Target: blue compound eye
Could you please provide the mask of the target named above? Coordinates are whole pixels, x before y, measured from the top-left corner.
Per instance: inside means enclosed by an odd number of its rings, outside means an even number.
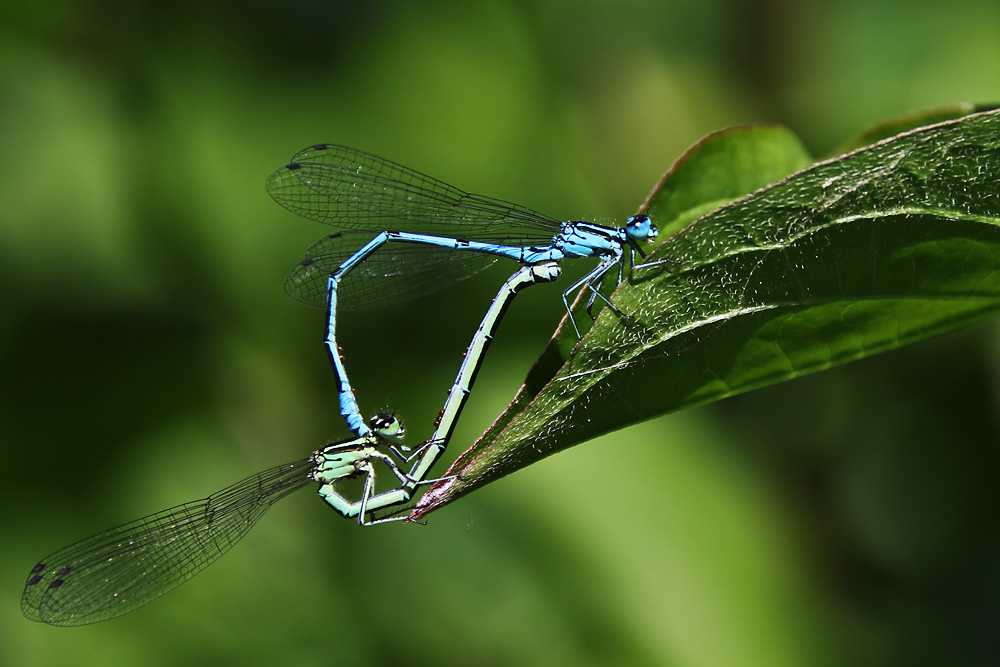
[[[639,214],[628,219],[626,223],[626,232],[630,238],[638,240],[643,239],[652,239],[656,237],[658,233],[656,227],[652,223],[647,215],[643,214]]]

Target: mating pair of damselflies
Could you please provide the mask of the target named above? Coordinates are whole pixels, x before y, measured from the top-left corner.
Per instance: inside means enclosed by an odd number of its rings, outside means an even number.
[[[22,599],[22,610],[28,618],[57,625],[78,625],[106,620],[143,606],[201,571],[237,542],[276,501],[310,482],[320,483],[319,494],[340,514],[370,524],[369,513],[408,502],[419,485],[427,483],[430,470],[445,449],[500,318],[518,291],[533,284],[553,281],[559,274],[558,260],[568,257],[598,257],[599,265],[562,294],[568,311],[567,295],[579,288],[591,289],[588,313],[597,295],[614,307],[598,290],[601,279],[616,263],[620,269],[627,245],[631,265],[640,239],[651,240],[657,232],[646,216],[635,216],[619,229],[577,221],[561,223],[530,210],[487,197],[470,194],[390,162],[351,149],[323,145],[304,150],[268,178],[268,190],[279,203],[296,212],[345,229],[316,243],[286,281],[286,290],[299,301],[328,307],[326,345],[339,382],[341,411],[357,438],[325,446],[306,459],[259,473],[202,500],[181,505],[101,533],[50,555],[32,569]],[[409,457],[390,443],[403,432],[394,417],[379,414],[368,425],[362,420],[336,344],[336,313],[341,281],[346,305],[380,305],[423,293],[476,272],[502,256],[526,264],[505,282],[474,336],[441,412],[434,435]],[[376,494],[374,462],[383,461],[400,481],[399,488]],[[362,498],[352,503],[335,489],[340,479],[364,476]],[[385,243],[401,241],[410,252],[376,253]],[[357,249],[358,234],[378,233]],[[413,466],[405,473],[400,464],[411,461]]]

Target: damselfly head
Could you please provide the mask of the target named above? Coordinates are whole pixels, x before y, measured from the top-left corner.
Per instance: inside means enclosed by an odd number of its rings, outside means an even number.
[[[403,437],[405,430],[401,422],[393,415],[386,413],[379,413],[372,417],[369,422],[370,427],[378,436],[388,439],[398,439]]]
[[[647,215],[643,214],[639,214],[629,218],[626,223],[625,227],[627,235],[634,240],[645,240],[649,242],[653,241],[659,232]]]

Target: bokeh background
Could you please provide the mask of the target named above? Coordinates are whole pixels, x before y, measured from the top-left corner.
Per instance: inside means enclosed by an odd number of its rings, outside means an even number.
[[[284,500],[233,551],[195,580],[139,612],[97,626],[63,629],[28,622],[18,612],[24,577],[39,557],[99,530],[192,499],[345,436],[321,342],[322,315],[283,296],[283,275],[328,228],[288,214],[264,194],[265,175],[307,144],[333,142],[360,147],[467,188],[562,216],[612,221],[633,213],[672,161],[703,134],[755,120],[786,123],[820,156],[865,126],[899,113],[955,102],[1000,101],[1000,5],[991,1],[770,0],[475,2],[334,1],[121,3],[96,0],[7,0],[0,9],[0,639],[0,664],[9,665],[543,665],[993,665],[1000,662],[1000,547],[997,536],[998,326],[990,323],[872,359],[626,429],[546,460],[431,515],[429,524],[360,529],[330,512],[309,490]],[[391,406],[405,418],[413,443],[425,438],[471,332],[506,271],[499,267],[448,291],[396,308],[345,315],[342,341],[364,411]],[[503,324],[452,447],[468,446],[509,400],[562,314],[557,287],[524,293]]]

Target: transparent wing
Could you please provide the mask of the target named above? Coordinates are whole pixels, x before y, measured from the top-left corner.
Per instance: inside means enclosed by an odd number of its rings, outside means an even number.
[[[453,249],[399,242],[386,244],[370,255],[343,278],[338,295],[338,308],[359,309],[380,307],[400,302],[436,291],[468,277],[497,261],[496,256],[472,252],[460,252]],[[285,290],[293,299],[310,306],[325,307],[327,302],[327,277],[373,236],[371,232],[338,232],[320,240],[306,251],[306,259],[294,267],[286,277]]]
[[[242,538],[274,503],[308,483],[313,464],[308,459],[270,469],[247,478],[204,499],[183,504],[114,528],[81,541],[48,556],[31,570],[22,597],[22,612],[28,619],[61,626],[83,625],[107,620],[132,611],[152,601],[183,583],[215,561]]]
[[[275,201],[296,214],[343,229],[382,231],[407,231],[517,246],[548,245],[561,228],[560,222],[519,205],[480,195],[471,194],[403,166],[351,148],[333,145],[317,145],[298,152],[290,163],[274,171],[267,179],[266,189]]]

